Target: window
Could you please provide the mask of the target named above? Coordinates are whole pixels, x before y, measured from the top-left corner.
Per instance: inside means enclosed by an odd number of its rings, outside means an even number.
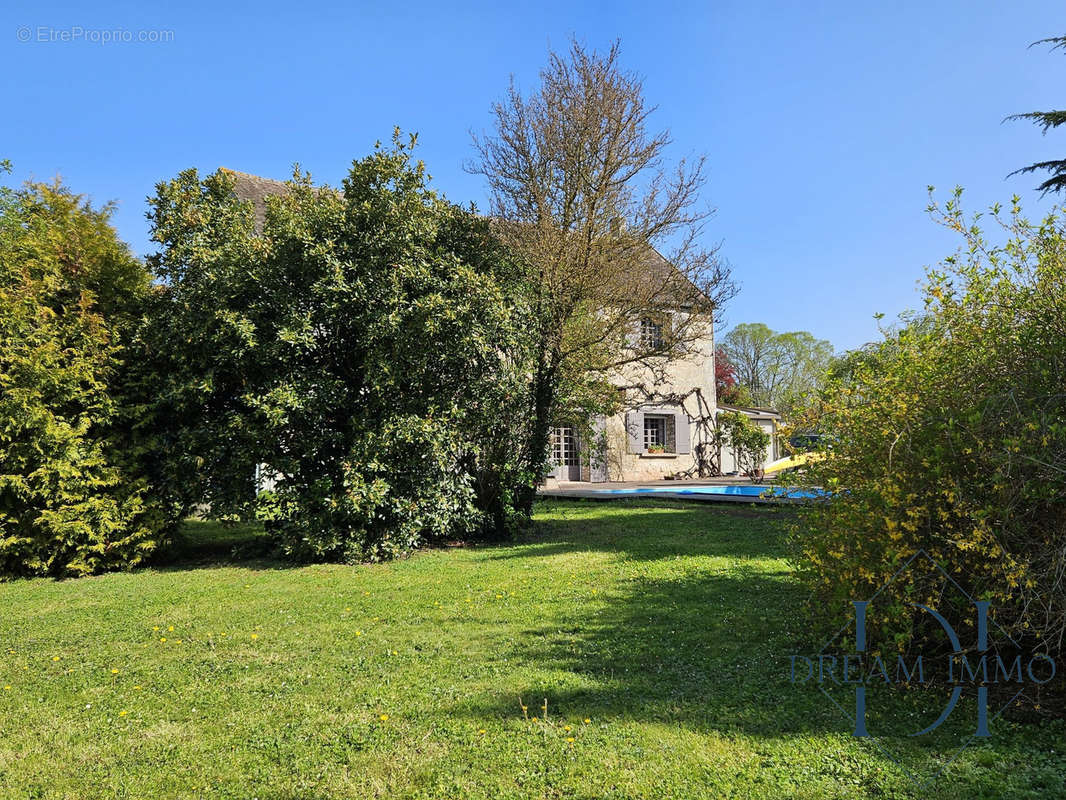
[[[667,442],[666,433],[666,417],[659,415],[645,415],[644,420],[644,449],[648,452],[665,452]]]
[[[676,437],[676,425],[675,416],[670,414],[645,414],[643,436],[644,452],[650,454],[677,454]]]
[[[649,318],[642,318],[640,325],[640,344],[643,349],[652,350],[662,349],[664,342],[662,332],[663,332],[662,325]]]

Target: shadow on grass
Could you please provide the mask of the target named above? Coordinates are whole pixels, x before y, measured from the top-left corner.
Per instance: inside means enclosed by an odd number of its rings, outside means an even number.
[[[785,566],[784,522],[792,516],[792,509],[645,500],[602,503],[562,500],[541,503],[535,532],[523,546],[499,551],[489,559],[547,558],[568,553],[609,552],[635,564],[620,584],[626,593],[599,604],[577,604],[569,618],[523,632],[513,658],[567,674],[566,681],[582,688],[523,687],[482,698],[464,710],[477,717],[514,715],[520,690],[528,697],[551,695],[559,713],[580,718],[596,715],[684,724],[697,729],[772,734],[839,728],[839,711],[813,702],[790,702],[796,690],[789,682],[789,657],[803,633],[799,615],[802,593]],[[641,563],[659,561],[669,566],[664,569]]]
[[[785,558],[784,524],[795,517],[795,508],[734,504],[714,504],[696,501],[620,500],[611,501],[551,500],[538,504],[535,534],[522,539],[529,546],[502,552],[494,558],[506,559],[548,556],[578,551],[615,551],[630,559],[647,560],[685,556],[733,557],[739,559]]]
[[[519,695],[534,711],[546,697],[556,718],[631,721],[683,727],[697,732],[771,740],[831,735],[851,737],[854,687],[838,686],[831,701],[813,684],[792,682],[790,655],[817,652],[800,610],[805,595],[784,562],[784,514],[776,509],[647,504],[623,505],[594,513],[574,502],[543,503],[537,532],[528,545],[495,558],[543,557],[576,552],[609,551],[636,563],[607,601],[575,605],[573,612],[547,625],[524,630],[508,657],[516,662],[539,665],[544,685],[517,686],[463,700],[451,712],[477,719],[512,719],[520,713]],[[946,768],[983,788],[998,785],[994,772],[985,773],[983,766],[1005,754],[1023,763],[1036,731],[1005,728],[1006,738],[974,741],[975,702],[966,698],[946,725],[918,739],[909,735],[934,721],[944,706],[946,689],[904,693],[888,689],[870,694],[869,729],[883,735],[866,743],[867,758],[911,788]],[[951,761],[965,746],[971,748],[965,759]],[[687,556],[712,558],[685,562]]]
[[[537,700],[549,695],[557,713],[577,719],[592,716],[680,724],[696,730],[771,735],[843,729],[840,713],[814,691],[790,684],[789,657],[802,631],[798,613],[799,592],[784,571],[758,571],[735,567],[727,574],[702,573],[665,579],[635,578],[629,581],[627,596],[576,609],[573,615],[554,624],[524,630],[511,658],[523,664],[538,664],[546,673],[558,676],[562,684],[518,687],[481,698],[465,711],[478,718],[514,716],[518,708],[517,694]]]
[[[225,522],[190,519],[185,521],[168,544],[153,556],[150,566],[157,569],[171,570],[200,569],[221,566],[245,566],[260,569],[281,569],[298,565],[278,557],[272,540],[260,524],[252,522]]]

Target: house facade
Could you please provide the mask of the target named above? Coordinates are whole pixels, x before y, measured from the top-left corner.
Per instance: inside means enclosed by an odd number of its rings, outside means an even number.
[[[552,445],[553,479],[562,482],[650,481],[706,477],[707,468],[723,476],[738,475],[738,458],[729,446],[715,447],[710,440],[710,428],[717,416],[726,413],[741,413],[771,437],[762,461],[763,468],[778,458],[779,445],[777,432],[782,420],[781,415],[772,409],[717,405],[715,378],[715,345],[712,321],[708,320],[685,356],[672,360],[655,370],[633,367],[614,378],[618,386],[640,385],[647,388],[646,395],[671,399],[649,402],[631,398],[620,413],[595,419],[584,434],[576,426],[560,426],[553,429]],[[706,474],[700,475],[701,461]]]
[[[612,416],[594,419],[583,437],[579,427],[563,426],[554,428],[552,444],[553,477],[560,481],[651,481],[698,472],[697,456],[699,408],[715,409],[714,355],[713,336],[708,323],[708,335],[696,344],[690,357],[674,360],[653,372],[634,367],[613,380],[620,387],[637,384],[648,387],[650,394],[666,398],[677,397],[678,401],[667,400],[646,402],[630,399],[623,411]]]

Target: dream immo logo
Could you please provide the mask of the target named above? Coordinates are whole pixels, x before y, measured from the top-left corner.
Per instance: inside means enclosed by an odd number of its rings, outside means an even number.
[[[1055,661],[1043,653],[1022,655],[1016,642],[993,621],[990,635],[990,602],[975,600],[932,558],[920,549],[869,599],[852,601],[853,615],[816,654],[790,656],[790,681],[794,684],[816,685],[820,692],[849,719],[853,736],[867,740],[899,765],[914,782],[923,787],[937,777],[975,740],[991,738],[989,725],[1029,688],[1050,682],[1057,672]],[[952,716],[965,692],[976,698],[976,710],[971,732],[933,776],[921,780],[879,740],[878,732],[868,726],[868,690],[902,686],[948,687],[952,690],[934,720],[920,729],[905,732],[909,738],[933,733]],[[916,653],[881,656],[867,639],[867,624],[871,610],[884,590],[895,582],[911,580],[918,567],[924,567],[943,580],[944,589],[960,593],[956,607],[965,605],[971,616],[971,626],[976,634],[972,647],[964,643],[947,617],[939,609],[920,603],[909,604],[942,632],[950,649],[931,654]],[[850,710],[827,690],[853,688],[853,705]],[[990,687],[996,696],[1011,696],[991,715],[989,701]],[[853,629],[854,638],[845,635]]]

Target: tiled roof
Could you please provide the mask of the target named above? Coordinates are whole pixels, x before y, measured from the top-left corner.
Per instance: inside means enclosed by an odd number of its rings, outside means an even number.
[[[283,195],[288,194],[288,185],[283,182],[233,170],[224,167],[220,169],[235,180],[234,192],[240,199],[252,202],[255,208],[256,224],[257,230],[261,230],[265,220],[265,197]]]

